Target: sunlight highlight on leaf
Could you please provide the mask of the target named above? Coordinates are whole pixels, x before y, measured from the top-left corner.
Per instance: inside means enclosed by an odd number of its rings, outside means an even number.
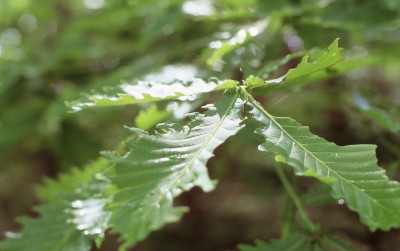
[[[103,238],[105,232],[108,227],[108,220],[111,213],[103,210],[107,200],[91,198],[86,200],[77,200],[72,202],[71,205],[72,209],[67,209],[67,211],[73,215],[73,218],[68,220],[67,222],[76,224],[77,229],[83,231],[83,234],[88,235],[99,235]]]
[[[210,42],[209,46],[213,51],[211,56],[207,60],[207,64],[215,68],[216,64],[227,54],[232,52],[243,44],[251,39],[251,38],[256,36],[263,32],[268,26],[270,20],[267,18],[254,23],[244,27],[240,29],[232,36],[225,40],[218,40]]]
[[[93,94],[88,96],[87,99],[72,102],[68,104],[72,109],[74,111],[79,111],[85,108],[115,106],[143,103],[173,99],[181,97],[233,88],[237,87],[237,82],[232,80],[224,80],[210,79],[208,82],[198,78],[195,78],[189,81],[185,81],[177,80],[169,83],[165,83],[153,81],[143,81],[139,80],[132,83],[124,83],[117,87],[111,87],[104,90],[104,94]]]
[[[214,187],[214,182],[209,178],[206,163],[213,155],[214,150],[229,137],[235,134],[243,127],[241,115],[244,102],[238,95],[237,90],[228,90],[216,104],[204,106],[206,110],[205,114],[195,113],[188,114],[188,118],[192,121],[186,125],[174,124],[158,124],[156,135],[150,135],[146,132],[136,128],[130,128],[134,136],[125,143],[126,153],[121,154],[115,153],[105,153],[115,164],[114,173],[110,175],[110,179],[116,188],[113,201],[110,206],[112,213],[110,223],[113,227],[112,231],[121,234],[126,246],[132,245],[143,239],[153,231],[168,223],[177,221],[187,209],[183,207],[173,207],[173,198],[197,185],[205,191],[211,191]]]
[[[189,15],[198,16],[208,16],[214,13],[214,8],[213,8],[211,0],[188,0],[183,3],[182,8],[182,12]]]
[[[0,247],[5,251],[41,251],[45,250],[60,251],[70,250],[83,251],[89,251],[94,240],[99,247],[103,239],[104,234],[108,227],[108,221],[110,213],[104,209],[107,196],[103,193],[108,182],[103,179],[101,173],[105,171],[110,165],[109,161],[103,158],[89,164],[82,170],[74,169],[69,173],[63,175],[57,180],[47,180],[46,186],[42,186],[39,190],[41,199],[46,203],[36,208],[36,212],[41,216],[37,218],[28,218],[24,217],[19,220],[23,225],[22,231],[17,234],[13,234],[2,243]]]

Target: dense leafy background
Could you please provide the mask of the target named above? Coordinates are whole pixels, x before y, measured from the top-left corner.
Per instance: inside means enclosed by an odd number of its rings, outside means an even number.
[[[204,102],[201,97],[190,105],[184,101],[162,102],[158,104],[86,110],[79,113],[70,113],[64,102],[79,99],[82,94],[99,91],[105,86],[119,85],[139,79],[168,80],[173,76],[183,81],[197,77],[242,80],[252,74],[269,80],[279,77],[298,64],[305,54],[317,59],[337,37],[347,59],[331,70],[312,75],[308,86],[299,86],[294,77],[288,86],[272,93],[270,89],[254,90],[254,94],[274,115],[289,116],[310,127],[313,132],[339,145],[362,143],[378,144],[379,163],[395,178],[400,157],[398,132],[400,127],[399,90],[400,24],[400,4],[396,1],[318,0],[266,1],[260,0],[188,1],[176,0],[154,1],[51,0],[41,3],[31,0],[0,0],[0,233],[21,228],[14,218],[21,215],[37,216],[31,207],[52,196],[41,193],[39,197],[33,189],[43,183],[46,177],[56,178],[63,172],[80,167],[99,156],[99,150],[115,149],[118,143],[130,134],[122,125],[151,129],[157,122],[182,120],[184,113],[198,109]],[[195,189],[178,197],[174,204],[189,206],[191,210],[180,223],[168,225],[164,231],[154,233],[134,250],[220,250],[235,249],[237,243],[250,243],[255,239],[270,239],[279,237],[279,224],[286,198],[273,169],[273,159],[256,152],[256,147],[263,139],[248,133],[253,130],[245,130],[217,150],[209,165],[212,178],[221,181],[216,191],[206,195]],[[369,233],[367,228],[359,223],[358,217],[320,192],[312,193],[315,182],[310,179],[292,178],[296,188],[310,204],[307,209],[313,219],[331,232],[350,240],[361,250],[392,250],[400,244],[399,231]],[[101,250],[116,250],[116,236],[109,235]],[[57,208],[41,207],[40,212],[56,212]],[[254,122],[249,121],[247,127],[254,128]],[[353,68],[358,68],[346,74],[341,73]],[[211,96],[207,101],[212,102],[215,97]]]

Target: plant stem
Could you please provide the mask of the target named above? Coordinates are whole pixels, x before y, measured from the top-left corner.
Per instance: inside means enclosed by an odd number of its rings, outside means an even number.
[[[292,200],[298,212],[300,217],[304,223],[307,229],[311,231],[311,232],[315,232],[319,229],[318,228],[315,224],[314,225],[308,217],[299,198],[287,178],[286,175],[283,170],[280,166],[279,166],[275,168],[276,172],[289,196]]]
[[[285,238],[286,237],[292,233],[295,232],[296,226],[295,227],[296,208],[291,198],[286,198],[286,203],[281,222],[281,238]]]

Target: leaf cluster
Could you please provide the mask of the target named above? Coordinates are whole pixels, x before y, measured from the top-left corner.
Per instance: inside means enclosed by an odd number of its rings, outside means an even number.
[[[344,203],[372,231],[399,228],[400,199],[400,184],[393,180],[400,155],[396,147],[399,128],[398,109],[382,99],[372,98],[365,86],[335,87],[329,90],[353,94],[343,98],[348,114],[356,114],[377,127],[375,134],[387,129],[391,137],[377,137],[389,152],[388,175],[377,163],[376,148],[367,137],[362,144],[340,146],[311,132],[309,128],[276,110],[274,104],[264,100],[267,95],[273,99],[282,94],[313,91],[309,84],[320,82],[350,82],[367,75],[353,70],[390,62],[386,70],[396,78],[398,31],[399,4],[392,1],[369,1],[361,5],[356,1],[288,1],[225,0],[220,2],[171,0],[162,2],[160,8],[154,8],[154,1],[115,1],[92,7],[88,1],[73,1],[66,3],[54,0],[49,5],[39,6],[32,1],[5,1],[4,5],[11,10],[0,23],[4,30],[0,36],[0,158],[9,173],[15,166],[14,159],[23,153],[43,153],[60,159],[55,171],[68,170],[56,180],[48,180],[37,190],[42,204],[35,208],[38,218],[19,218],[23,229],[18,233],[7,232],[7,238],[0,245],[5,250],[90,250],[93,244],[101,247],[107,232],[120,235],[121,251],[130,248],[167,224],[179,221],[190,208],[175,205],[176,198],[195,187],[210,193],[218,183],[208,175],[208,163],[218,148],[231,137],[239,137],[239,131],[262,142],[258,147],[261,154],[267,153],[274,156],[276,170],[291,201],[287,206],[294,214],[284,222],[290,231],[282,232],[281,239],[269,243],[260,241],[254,246],[240,245],[239,250],[355,250],[352,246],[338,239],[310,220],[303,206],[308,199],[300,199],[282,171],[283,166],[291,166],[297,176],[312,177],[326,185],[309,194],[308,201],[315,201],[315,196],[324,196],[324,201]],[[120,124],[127,124],[116,117],[129,119],[127,129],[119,131]],[[101,149],[115,149],[102,152],[102,158],[96,154]],[[135,114],[135,126],[131,125],[131,115]],[[87,159],[97,159],[92,163],[84,165]],[[75,165],[84,169],[67,169]],[[327,50],[315,48],[328,45]],[[347,47],[343,52],[339,42]],[[322,101],[311,105],[317,108]],[[205,4],[192,8],[191,4]]]

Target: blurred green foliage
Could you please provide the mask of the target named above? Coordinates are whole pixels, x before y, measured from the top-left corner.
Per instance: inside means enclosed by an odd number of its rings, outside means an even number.
[[[270,90],[254,90],[254,94],[275,114],[292,117],[309,126],[318,134],[340,145],[354,143],[377,143],[380,165],[390,167],[391,174],[395,177],[400,157],[398,132],[400,111],[400,89],[398,85],[400,61],[400,2],[393,0],[378,1],[372,0],[221,0],[166,0],[162,1],[142,0],[74,0],[68,1],[0,0],[0,231],[19,230],[19,225],[12,219],[23,214],[36,215],[30,208],[40,202],[33,189],[47,177],[57,178],[59,174],[97,158],[101,149],[112,149],[129,134],[122,125],[150,128],[161,120],[178,121],[185,112],[197,109],[202,102],[189,106],[183,101],[114,108],[107,108],[71,113],[65,102],[80,98],[85,93],[96,92],[107,86],[118,85],[122,82],[149,78],[194,77],[242,80],[251,75],[271,79],[279,77],[298,64],[301,57],[307,54],[318,56],[335,38],[340,38],[347,64],[326,73],[330,78],[314,76],[312,83],[320,84],[279,90],[273,93],[267,99],[262,96]],[[254,153],[257,138],[239,134],[237,138],[218,150],[221,158],[211,160],[210,167],[211,176],[220,179],[220,187],[207,198],[194,191],[177,199],[177,203],[189,205],[192,211],[179,226],[169,226],[164,233],[155,233],[136,250],[221,250],[232,249],[240,242],[250,242],[255,238],[268,239],[279,236],[279,210],[286,199],[272,169],[273,161]],[[327,210],[340,220],[327,219],[323,210],[310,206],[309,213],[325,227],[353,241],[360,250],[391,250],[400,243],[398,231],[370,233],[355,221],[355,216],[330,203],[321,193],[316,193],[319,199],[308,196],[308,201],[325,201]],[[295,180],[298,192],[304,192],[314,185],[311,180]],[[103,250],[115,250],[115,241],[112,235],[103,246]],[[346,74],[341,73],[365,65]]]

